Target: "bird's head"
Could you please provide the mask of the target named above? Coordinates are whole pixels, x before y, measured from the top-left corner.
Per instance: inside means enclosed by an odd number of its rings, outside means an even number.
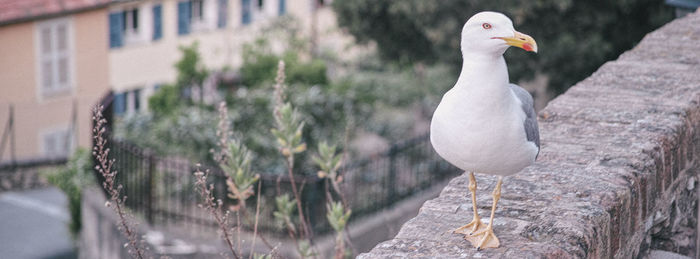
[[[464,54],[471,53],[489,54],[501,56],[509,46],[513,46],[521,48],[527,51],[537,52],[537,45],[534,39],[528,35],[519,32],[514,29],[512,21],[506,16],[500,13],[494,12],[480,12],[471,17],[462,28],[461,49]]]

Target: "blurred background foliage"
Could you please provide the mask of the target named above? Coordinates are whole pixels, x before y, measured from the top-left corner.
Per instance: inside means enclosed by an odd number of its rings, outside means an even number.
[[[285,61],[287,70],[288,100],[301,112],[302,120],[307,123],[303,131],[304,142],[313,147],[321,141],[340,143],[339,149],[350,152],[351,158],[371,156],[386,150],[391,143],[424,134],[428,131],[430,118],[443,93],[454,85],[461,65],[459,47],[461,27],[468,17],[480,10],[497,10],[513,18],[515,29],[534,36],[541,51],[536,55],[522,51],[506,51],[512,81],[530,80],[537,73],[547,76],[549,92],[559,93],[586,77],[606,61],[614,58],[634,45],[648,32],[672,19],[673,11],[658,0],[574,1],[543,0],[531,1],[497,0],[491,1],[345,0],[333,2],[339,25],[353,35],[358,43],[370,43],[370,50],[348,59],[346,54],[315,51],[308,47],[310,40],[301,35],[299,21],[289,16],[283,16],[266,27],[255,41],[244,46],[242,67],[234,72],[240,77],[236,83],[224,82],[218,85],[219,98],[227,102],[233,130],[242,134],[238,137],[252,151],[252,170],[257,173],[283,173],[284,165],[270,132],[274,121],[271,114],[275,71],[279,60]],[[202,84],[216,69],[203,66],[196,44],[181,47],[181,60],[174,64],[178,72],[177,81],[161,87],[149,100],[149,113],[127,115],[116,124],[117,137],[136,142],[163,155],[181,156],[196,161],[213,164],[211,151],[216,145],[216,120],[215,103],[207,104],[190,96],[193,88],[203,89]],[[297,171],[314,174],[312,162],[303,155],[295,166]]]
[[[240,70],[240,84],[220,84],[218,88],[228,106],[234,131],[242,133],[239,137],[252,151],[254,172],[281,173],[284,165],[270,132],[274,121],[272,117],[272,96],[275,72],[279,60],[285,60],[287,70],[288,100],[298,108],[306,125],[303,133],[304,141],[310,146],[315,146],[322,140],[344,144],[346,139],[356,137],[359,128],[364,132],[375,132],[389,141],[397,141],[415,135],[414,124],[415,116],[401,111],[420,111],[423,117],[428,116],[442,93],[450,86],[452,79],[446,66],[418,67],[407,69],[391,64],[386,64],[373,55],[358,58],[359,62],[341,63],[331,55],[325,55],[321,58],[313,57],[309,52],[304,40],[294,33],[295,22],[286,16],[286,21],[274,22],[254,43],[244,46],[243,64]],[[188,88],[199,86],[210,71],[202,66],[196,44],[180,48],[181,58],[177,64],[178,80],[172,85],[163,85],[149,100],[149,113],[125,115],[116,125],[116,137],[138,143],[162,155],[181,156],[192,160],[213,163],[210,151],[215,145],[217,140],[215,134],[217,116],[214,105],[206,105],[187,99]],[[302,167],[301,171],[316,174],[312,163],[303,153],[296,167]],[[335,64],[336,70],[342,70],[334,79],[329,78],[328,63]],[[286,43],[282,46],[271,46],[271,37],[282,37]],[[427,81],[435,82],[441,87],[424,87]],[[368,156],[355,152],[354,156]]]
[[[506,0],[476,0],[466,1],[452,0],[434,1],[412,0],[397,1],[389,0],[346,0],[332,2],[340,25],[345,28],[360,42],[375,42],[382,60],[404,64],[424,63],[449,65],[457,73],[461,65],[461,56],[459,52],[460,33],[463,25],[470,16],[482,10],[492,10],[504,13],[512,19],[516,30],[533,36],[538,43],[539,53],[535,55],[511,49],[506,54],[511,80],[515,82],[531,79],[537,71],[549,77],[549,89],[558,95],[572,85],[588,76],[604,63],[632,47],[647,33],[673,19],[673,11],[660,0],[614,0],[608,1],[542,0],[528,1]]]
[[[66,164],[57,168],[48,170],[43,173],[49,183],[57,187],[66,194],[68,201],[68,207],[71,218],[67,225],[73,238],[77,240],[79,234],[81,229],[81,197],[83,188],[94,183],[93,174],[93,166],[91,152],[83,148],[78,148],[70,158]]]

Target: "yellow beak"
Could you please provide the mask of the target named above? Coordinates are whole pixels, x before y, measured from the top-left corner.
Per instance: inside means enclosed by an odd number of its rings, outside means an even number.
[[[518,47],[523,49],[527,51],[531,51],[537,53],[538,50],[537,45],[535,41],[531,36],[515,31],[514,36],[512,37],[495,37],[495,38],[501,39],[505,41],[507,45]]]

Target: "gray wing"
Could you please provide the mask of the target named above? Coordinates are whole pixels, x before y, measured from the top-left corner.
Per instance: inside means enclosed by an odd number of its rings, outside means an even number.
[[[534,142],[538,149],[538,153],[539,155],[540,142],[539,131],[537,122],[536,113],[534,109],[534,102],[532,96],[526,90],[519,86],[514,84],[510,84],[511,89],[517,98],[521,101],[522,105],[521,107],[525,114],[526,114],[526,118],[524,122],[524,129],[527,137],[527,141]]]

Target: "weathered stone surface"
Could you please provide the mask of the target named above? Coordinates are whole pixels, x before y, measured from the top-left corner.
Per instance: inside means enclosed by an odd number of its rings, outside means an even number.
[[[700,170],[700,43],[700,12],[672,22],[650,34],[632,50],[607,63],[591,76],[573,87],[565,94],[552,101],[539,115],[542,147],[538,161],[518,174],[505,178],[494,225],[501,242],[500,248],[477,251],[462,236],[451,231],[471,220],[472,210],[467,187],[468,178],[465,174],[452,180],[438,198],[426,202],[417,216],[405,224],[395,238],[382,243],[359,258],[625,258],[644,257],[651,250],[666,250],[692,257],[696,256],[698,196],[697,180]],[[483,218],[487,218],[491,203],[491,191],[495,185],[495,177],[477,175],[479,211]]]

